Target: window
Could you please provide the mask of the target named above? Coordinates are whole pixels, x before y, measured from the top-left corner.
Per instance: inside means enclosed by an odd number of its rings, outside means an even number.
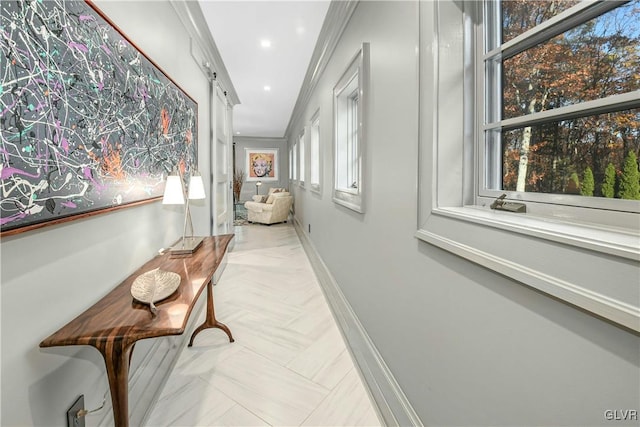
[[[299,138],[299,164],[300,162],[299,171],[300,171],[299,176],[299,183],[302,188],[305,184],[305,131],[303,130]]]
[[[494,198],[503,193],[523,201],[601,209],[609,211],[640,212],[640,204],[628,200],[640,200],[637,154],[640,150],[640,81],[637,72],[640,62],[640,0],[627,2],[531,1],[485,2],[482,64],[478,74],[484,85],[485,109],[482,124],[484,146],[479,149],[485,156],[479,172],[481,179],[480,196]]]
[[[337,143],[337,183],[336,187],[344,191],[356,192],[359,187],[359,166],[358,147],[359,131],[358,120],[359,100],[357,75],[355,75],[343,90],[342,94],[337,97],[337,106],[338,108],[336,120],[338,124]]]
[[[292,181],[293,179],[293,149],[291,146],[289,149],[289,180]]]
[[[350,64],[334,88],[334,121],[335,127],[334,146],[334,164],[335,172],[333,201],[361,213],[364,213],[363,194],[363,170],[364,120],[365,90],[368,80],[369,44],[364,42],[362,47]]]
[[[298,146],[298,142],[294,142],[292,153],[293,153],[292,161],[292,165],[293,171],[292,173],[294,181],[298,180],[298,165],[297,158]]]
[[[528,286],[640,333],[640,292],[637,282],[640,254],[639,201],[621,198],[619,191],[625,169],[638,171],[627,152],[638,149],[639,80],[624,68],[638,63],[639,38],[637,2],[625,2],[536,2],[420,2],[420,58],[419,111],[420,117],[418,227],[416,237]],[[490,204],[504,192],[511,201],[526,203],[526,213],[513,213],[490,209]],[[588,60],[609,60],[607,73],[588,74]],[[614,197],[605,197],[607,166],[614,162]],[[606,41],[612,24],[618,35]],[[594,179],[584,179],[589,165]],[[553,3],[556,9],[544,9]]]
[[[311,190],[318,193],[320,192],[320,171],[321,167],[320,162],[320,124],[319,109],[311,119],[310,130],[310,182]]]

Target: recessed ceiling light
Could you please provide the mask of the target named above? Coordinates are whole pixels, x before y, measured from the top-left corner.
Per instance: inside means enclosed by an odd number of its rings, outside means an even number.
[[[271,87],[267,85],[264,86],[264,91],[268,91],[267,92],[271,90]]]
[[[267,39],[262,39],[260,42],[260,43],[263,48],[267,48],[271,47],[271,41]]]
[[[301,35],[305,33],[305,28],[302,26],[298,26],[296,29],[297,34]]]

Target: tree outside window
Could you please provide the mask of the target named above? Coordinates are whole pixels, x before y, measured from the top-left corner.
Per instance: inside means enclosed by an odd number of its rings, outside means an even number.
[[[499,2],[502,39],[496,46],[488,46],[487,87],[496,91],[487,95],[490,105],[487,111],[489,151],[501,155],[500,170],[489,171],[488,187],[507,191],[640,199],[636,190],[620,191],[620,187],[637,186],[638,166],[637,159],[640,148],[640,68],[640,0],[636,0],[621,4],[617,2],[585,3],[574,1],[531,1],[515,0]],[[571,24],[564,16],[572,16]]]

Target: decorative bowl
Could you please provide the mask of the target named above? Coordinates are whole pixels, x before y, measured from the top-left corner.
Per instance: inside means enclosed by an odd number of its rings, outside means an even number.
[[[181,279],[177,273],[165,271],[156,268],[140,275],[135,279],[131,287],[131,293],[134,299],[142,303],[149,304],[154,314],[156,309],[154,303],[162,300],[173,294],[180,285]]]

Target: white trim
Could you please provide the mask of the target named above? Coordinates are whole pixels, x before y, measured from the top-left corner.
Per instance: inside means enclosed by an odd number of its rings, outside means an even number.
[[[640,332],[640,308],[622,302],[542,272],[477,249],[473,247],[426,230],[419,230],[415,233],[417,238],[446,250],[498,273],[519,281],[536,289],[582,308],[637,332]]]
[[[640,90],[621,94],[612,95],[607,97],[579,103],[510,118],[484,124],[481,129],[482,131],[493,130],[501,130],[506,131],[524,126],[528,126],[579,117],[584,117],[606,112],[610,112],[613,107],[617,110],[621,110],[637,108],[640,97]]]
[[[298,162],[298,139],[294,137],[294,141],[292,147],[292,182],[294,184],[298,182],[299,175]]]
[[[477,39],[475,57],[479,59],[476,64],[475,75],[477,88],[475,105],[485,106],[486,114],[479,108],[476,117],[478,127],[476,151],[479,159],[477,166],[478,187],[476,205],[487,201],[481,197],[496,198],[504,192],[509,200],[514,199],[537,203],[532,207],[536,215],[572,219],[583,222],[588,222],[637,230],[639,221],[640,201],[553,193],[494,190],[502,187],[501,164],[503,154],[500,149],[500,132],[506,132],[528,126],[533,126],[605,113],[626,111],[640,106],[640,90],[610,96],[509,118],[503,118],[500,110],[502,95],[501,71],[488,65],[494,61],[499,62],[535,46],[618,7],[625,3],[620,1],[583,1],[497,47],[489,46],[492,50],[489,54],[481,55],[484,36],[491,39],[501,29],[500,18],[493,14],[480,12],[483,2],[477,2],[475,14],[486,18],[485,22],[479,22],[474,35]],[[499,44],[501,40],[491,40],[491,43]],[[496,3],[487,3],[492,9]],[[486,85],[486,98],[483,89]]]
[[[307,128],[305,125],[302,129],[300,134],[298,138],[298,143],[299,147],[298,152],[298,185],[301,189],[305,189],[306,178],[307,174],[307,143],[308,139],[307,134]]]
[[[288,178],[291,183],[295,182],[294,181],[293,172],[294,169],[293,166],[293,146],[290,146],[288,152],[289,160],[288,165],[289,169]]]
[[[191,47],[191,55],[198,66],[209,79],[213,78],[212,73],[216,73],[215,79],[222,88],[229,101],[232,106],[236,105],[240,103],[238,96],[210,31],[198,2],[185,1],[181,0],[169,0],[171,4],[183,25],[190,32]]]
[[[309,180],[311,192],[321,195],[321,185],[323,177],[323,173],[322,148],[320,132],[320,108],[317,108],[309,122]],[[314,160],[313,151],[313,145],[314,129],[317,129],[317,142],[316,140],[317,148],[316,158]],[[315,162],[316,169],[317,167],[318,182],[313,182],[312,171],[312,166]]]
[[[365,213],[364,190],[367,184],[364,180],[365,175],[364,170],[367,135],[367,124],[369,96],[369,54],[370,48],[369,43],[365,42],[351,60],[333,89],[333,201],[336,203],[360,213]],[[352,112],[349,100],[356,91],[358,96],[357,113],[357,144],[356,149],[357,177],[356,182],[357,188],[347,188],[340,184],[339,174],[342,170],[339,155],[339,144],[348,144],[348,135],[345,114]],[[349,173],[346,173],[348,182],[350,182]],[[356,81],[356,88],[351,88]],[[349,168],[348,161],[345,168]],[[340,109],[341,104],[344,108]]]
[[[378,415],[385,426],[412,426],[419,427],[424,425],[418,416],[369,336],[341,290],[340,287],[323,261],[312,242],[304,232],[297,218],[294,218],[294,226],[306,254],[320,284],[327,302],[338,325],[347,347],[359,373],[378,411]]]
[[[570,245],[636,261],[640,261],[639,235],[623,229],[613,229],[592,225],[571,223],[545,218],[484,209],[474,206],[466,207],[447,207],[437,208],[432,211],[433,214],[440,215],[536,237]]]
[[[284,135],[287,140],[294,130],[292,127],[297,123],[304,112],[315,89],[345,29],[360,0],[344,0],[342,1],[331,1],[321,30],[302,84],[299,94]]]
[[[640,253],[640,233],[636,214],[614,212],[621,221],[603,226],[590,212],[581,212],[579,220],[569,210],[577,207],[548,204],[554,216],[546,216],[539,203],[528,203],[526,215],[489,210],[491,191],[478,192],[483,176],[474,174],[484,158],[483,144],[473,145],[474,132],[470,132],[466,118],[475,117],[477,124],[481,122],[476,105],[484,105],[482,92],[475,95],[467,86],[468,74],[474,70],[473,63],[464,54],[469,44],[468,36],[470,17],[454,4],[447,2],[420,2],[420,104],[418,229],[416,237],[512,279],[636,332],[640,332],[640,289],[638,285]],[[631,96],[615,98],[626,103]],[[464,3],[465,8],[477,7],[472,3]],[[525,197],[517,194],[513,198]],[[595,209],[579,208],[588,211]]]
[[[364,209],[361,202],[361,198],[348,192],[334,189],[334,191],[332,199],[334,203],[338,204],[361,214],[365,213]]]
[[[557,35],[565,32],[619,6],[624,1],[606,1],[598,2],[594,0],[579,3],[510,40],[504,43],[498,50],[507,58],[532,47]]]

